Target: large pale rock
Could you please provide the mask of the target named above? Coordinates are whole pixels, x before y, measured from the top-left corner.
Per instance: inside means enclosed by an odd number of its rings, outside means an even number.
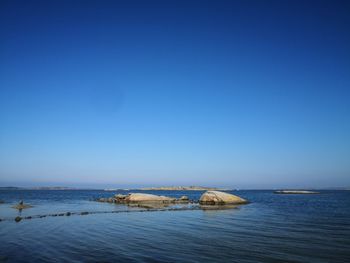
[[[235,195],[229,194],[225,192],[215,191],[208,191],[203,194],[202,195],[200,199],[200,203],[203,204],[215,205],[220,204],[244,204],[248,203],[248,201]]]
[[[168,197],[164,196],[160,196],[151,194],[137,193],[130,193],[125,199],[126,202],[171,202],[176,200],[173,198]]]

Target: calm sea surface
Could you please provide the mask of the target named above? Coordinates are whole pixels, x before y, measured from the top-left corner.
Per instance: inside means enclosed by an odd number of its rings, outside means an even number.
[[[118,192],[94,191],[90,190],[80,191],[57,191],[21,190],[19,191],[0,191],[0,200],[5,201],[0,208],[0,262],[318,262],[350,262],[350,191],[323,191],[317,195],[278,195],[268,191],[237,191],[231,192],[251,201],[248,205],[240,206],[236,209],[218,210],[199,210],[139,212],[141,208],[129,208],[125,206],[91,201],[97,197],[108,197]],[[10,207],[22,199],[34,207],[21,212],[20,217],[72,212],[72,216],[51,216],[23,220],[17,223],[13,220],[20,212]],[[203,192],[191,191],[143,191],[177,197],[185,195],[197,200]],[[82,212],[95,212],[87,215],[77,215]]]

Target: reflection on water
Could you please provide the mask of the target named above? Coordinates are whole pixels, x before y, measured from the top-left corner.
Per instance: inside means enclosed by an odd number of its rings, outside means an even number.
[[[221,210],[230,209],[234,209],[238,208],[238,205],[231,205],[228,204],[224,205],[200,205],[200,208],[203,210]]]
[[[237,194],[251,201],[251,204],[235,207],[226,207],[220,206],[219,210],[196,204],[185,205],[181,204],[162,207],[147,204],[143,207],[134,207],[89,201],[102,196],[109,197],[112,192],[94,191],[0,191],[0,200],[6,201],[0,207],[0,219],[11,219],[0,222],[0,262],[150,262],[322,262],[350,262],[350,192],[342,191],[326,191],[321,195],[294,196],[276,195],[269,191],[239,191]],[[202,192],[165,192],[148,192],[180,198],[184,194],[197,201]],[[20,217],[32,217],[31,220],[23,220],[17,223],[13,220],[20,212],[12,207],[20,201],[33,205],[32,208],[22,210]],[[53,215],[57,215],[35,219],[35,215]]]

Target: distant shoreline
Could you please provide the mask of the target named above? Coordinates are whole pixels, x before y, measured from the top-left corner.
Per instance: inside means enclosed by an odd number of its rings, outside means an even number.
[[[158,187],[136,188],[105,188],[107,189],[99,188],[83,188],[61,187],[58,186],[54,187],[14,187],[11,186],[7,187],[0,187],[0,190],[94,190],[115,191],[129,191],[131,190],[150,191],[199,191],[218,190],[227,191],[231,189],[227,189],[212,187],[190,186],[184,186]]]
[[[120,189],[114,188],[116,189],[104,189],[104,191],[116,191],[121,190],[128,191],[132,190],[145,191],[208,191],[212,190],[230,191],[230,189],[217,188],[211,187],[189,186],[190,187],[181,186],[178,186],[174,187],[158,187],[138,188]]]
[[[276,192],[281,190],[277,190],[273,188],[269,189],[239,189],[231,188],[233,189],[225,188],[206,187],[196,186],[183,186],[161,187],[134,188],[90,188],[68,187],[58,187],[60,186],[52,187],[21,187],[7,186],[5,187],[0,187],[0,191],[5,190],[39,190],[62,191],[86,190],[107,191],[211,191],[215,190],[222,191],[236,191],[240,190],[251,191],[274,191]],[[317,191],[321,190],[336,191],[350,191],[350,188],[346,187],[331,187],[329,188],[310,188],[303,191]],[[283,191],[294,191],[296,190],[291,190],[282,190]]]
[[[170,187],[159,187],[141,188],[136,190],[153,190],[160,191],[158,190],[175,191],[192,191],[215,190],[220,190],[224,191],[225,190],[230,190],[228,189],[223,189],[212,187],[191,186],[190,186],[174,186]]]

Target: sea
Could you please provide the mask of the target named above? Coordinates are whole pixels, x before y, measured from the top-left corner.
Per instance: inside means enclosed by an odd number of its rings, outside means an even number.
[[[302,194],[298,195],[276,194],[271,190],[242,190],[229,192],[249,200],[249,204],[223,209],[203,209],[198,205],[157,208],[130,207],[118,204],[95,202],[96,198],[112,196],[117,193],[142,192],[177,197],[185,195],[194,200],[198,200],[203,191],[138,191],[68,190],[0,190],[0,197],[0,243],[0,262],[188,262],[308,262],[323,263],[350,262],[350,191],[320,191],[320,194]],[[21,200],[33,207],[21,211],[11,208]],[[22,218],[19,222],[14,221],[16,217]]]

